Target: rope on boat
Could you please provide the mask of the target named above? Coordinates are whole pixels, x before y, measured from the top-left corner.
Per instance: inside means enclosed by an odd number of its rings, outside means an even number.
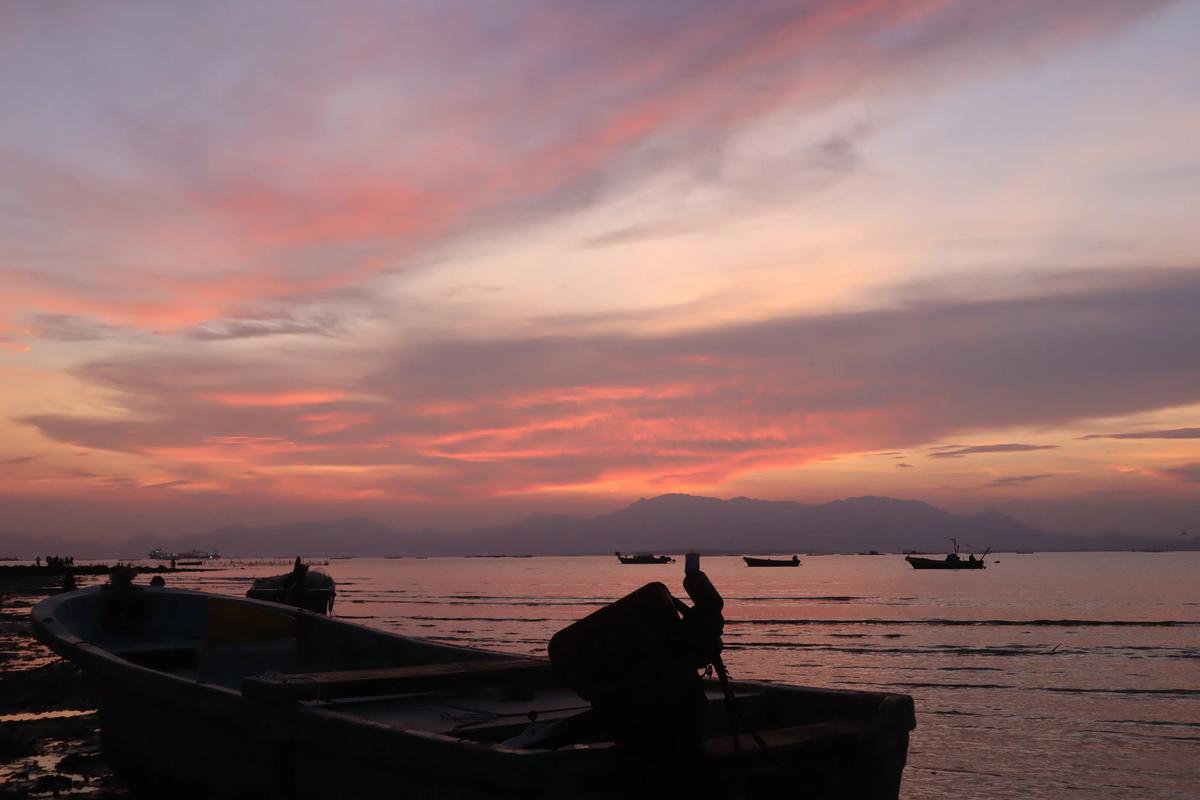
[[[712,666],[715,667],[726,702],[727,716],[729,720],[731,741],[733,745],[735,763],[740,765],[741,759],[741,752],[739,730],[742,726],[741,719],[736,706],[736,697],[730,685],[727,669],[719,655],[713,661]],[[777,755],[762,738],[757,729],[749,725],[743,726],[753,740],[775,766],[794,775],[795,771],[790,766],[779,759]]]

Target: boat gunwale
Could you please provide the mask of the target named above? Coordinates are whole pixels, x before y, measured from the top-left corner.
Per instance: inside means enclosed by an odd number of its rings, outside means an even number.
[[[222,716],[221,711],[213,712],[204,695],[214,693],[227,702],[244,703],[262,702],[245,698],[240,689],[143,665],[122,656],[119,652],[82,639],[71,631],[53,612],[68,601],[81,602],[85,593],[95,595],[112,590],[100,586],[66,592],[46,598],[35,606],[31,617],[36,638],[60,656],[94,673],[102,681],[109,681],[123,690],[203,713],[209,716]],[[393,735],[418,736],[457,746],[467,744],[508,754],[539,754],[553,751],[510,748],[422,729],[406,728],[324,708],[318,700],[275,704],[293,715],[309,715],[340,720]],[[151,591],[161,594],[173,593],[255,604],[286,616],[308,616],[341,626],[368,631],[385,637],[477,654],[486,654],[519,661],[521,657],[510,654],[438,643],[354,624],[302,609],[259,600],[181,589],[165,589],[158,587],[134,587],[132,591]],[[178,693],[179,688],[185,689],[185,696]]]

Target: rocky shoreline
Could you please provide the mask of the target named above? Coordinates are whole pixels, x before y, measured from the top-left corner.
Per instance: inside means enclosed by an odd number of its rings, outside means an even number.
[[[130,797],[100,756],[99,721],[96,698],[79,671],[32,638],[30,611],[39,600],[60,589],[64,572],[33,568],[1,567],[0,572],[0,800],[11,798],[83,796],[105,800]],[[79,568],[72,570],[82,587],[90,576],[109,574],[101,571],[81,572]]]
[[[43,585],[47,587],[55,587],[61,584],[62,579],[69,574],[75,576],[109,576],[117,569],[129,570],[136,574],[160,574],[204,571],[203,568],[172,567],[161,565],[151,567],[136,565],[75,565],[67,567],[53,566],[38,566],[26,564],[0,565],[0,586],[14,578],[32,578],[30,585]]]

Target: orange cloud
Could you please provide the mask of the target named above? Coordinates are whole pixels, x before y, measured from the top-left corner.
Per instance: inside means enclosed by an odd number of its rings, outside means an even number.
[[[286,407],[320,405],[325,405],[344,399],[350,395],[346,392],[325,390],[295,390],[273,393],[215,393],[202,395],[202,399],[229,406],[254,408],[255,407]]]
[[[298,417],[300,421],[307,423],[306,428],[309,433],[316,435],[335,433],[371,423],[373,419],[371,415],[334,412],[317,414],[305,414]]]

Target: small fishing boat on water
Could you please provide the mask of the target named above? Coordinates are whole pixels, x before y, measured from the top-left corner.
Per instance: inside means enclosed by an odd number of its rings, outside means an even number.
[[[246,594],[247,598],[286,604],[322,614],[328,614],[332,609],[336,594],[335,580],[325,573],[312,570],[297,557],[292,571],[286,574],[255,579]]]
[[[674,563],[674,558],[666,555],[660,555],[649,553],[643,553],[623,554],[618,551],[615,554],[621,564],[661,564]]]
[[[915,569],[985,569],[985,556],[991,551],[989,547],[977,560],[973,553],[966,559],[962,559],[959,554],[959,547],[955,538],[950,538],[953,545],[953,552],[949,554],[943,559],[934,559],[918,557],[913,555],[906,555],[905,560]]]
[[[564,630],[551,643],[551,661],[422,641],[271,603],[168,588],[94,587],[50,597],[34,607],[32,621],[36,637],[81,669],[99,691],[103,756],[138,797],[319,799],[395,797],[514,798],[610,798],[672,795],[685,781],[704,787],[704,797],[811,797],[874,800],[897,798],[914,716],[911,697],[900,695],[703,679],[690,672],[699,696],[695,749],[686,761],[672,760],[615,738],[601,711],[605,685],[619,698],[632,695],[627,711],[653,723],[670,703],[639,691],[660,673],[651,671],[641,686],[611,682],[613,671],[627,675],[639,668],[638,659],[604,657],[623,647],[639,647],[643,663],[669,640],[654,637],[655,625],[682,626],[677,602],[660,582],[638,590],[635,635],[612,636],[612,619]]]
[[[743,559],[748,567],[795,567],[800,565],[800,559],[794,554],[791,559],[780,559],[757,557],[743,556]]]

